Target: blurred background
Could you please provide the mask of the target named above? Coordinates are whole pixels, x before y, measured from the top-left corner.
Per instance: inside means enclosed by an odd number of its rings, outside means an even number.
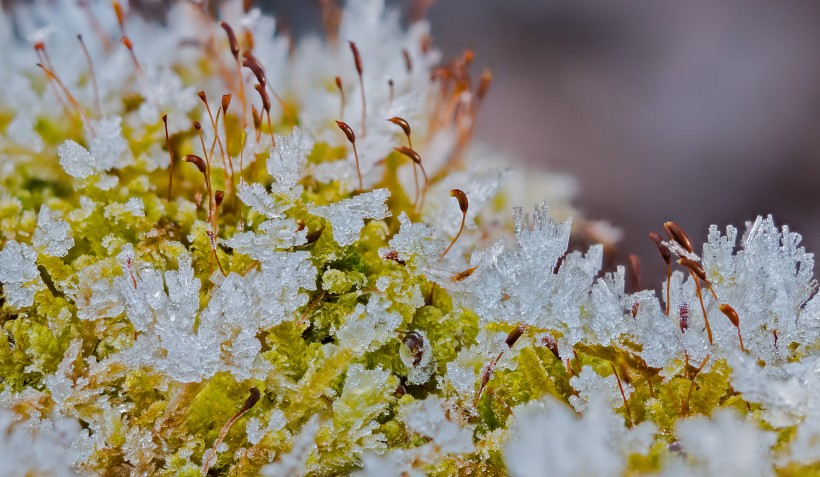
[[[624,231],[617,258],[621,264],[631,252],[641,257],[645,274],[660,275],[665,269],[653,245],[645,238],[648,231],[660,230],[665,220],[677,220],[697,243],[705,241],[709,224],[742,226],[758,214],[773,213],[777,222],[803,234],[809,251],[820,251],[820,85],[820,3],[811,1],[782,2],[738,0],[677,2],[592,0],[583,1],[483,0],[441,0],[432,2],[426,15],[432,24],[433,43],[450,59],[469,47],[476,52],[476,66],[491,68],[495,79],[481,116],[477,139],[512,155],[527,166],[570,174],[578,178],[581,190],[575,203],[589,219],[606,219]],[[268,0],[255,2],[284,20],[296,34],[318,29],[321,23],[317,1]],[[397,7],[410,12],[415,2],[394,1]]]

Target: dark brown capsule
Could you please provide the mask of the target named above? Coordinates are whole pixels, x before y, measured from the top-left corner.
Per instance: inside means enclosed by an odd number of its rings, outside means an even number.
[[[221,104],[222,110],[226,113],[231,102],[232,96],[229,92],[228,94],[224,94],[221,99]]]
[[[405,119],[398,117],[394,117],[386,120],[398,126],[402,129],[406,136],[410,137],[411,133],[411,129],[409,123]]]
[[[677,262],[681,265],[687,268],[693,272],[698,278],[708,283],[705,272],[701,264],[690,259],[686,257],[681,257]]]
[[[254,87],[259,94],[262,101],[263,110],[269,113],[271,109],[271,102],[269,96],[266,91],[264,85],[260,84],[255,84]]]
[[[673,240],[683,247],[684,249],[690,253],[693,253],[693,248],[689,239],[687,235],[680,226],[678,226],[675,222],[669,221],[664,224],[664,229],[667,234],[669,238]]]
[[[423,358],[425,345],[423,336],[414,330],[405,335],[403,342],[411,351],[413,358],[412,366],[418,366]]]
[[[466,214],[468,210],[468,199],[466,195],[462,190],[456,188],[450,190],[450,196],[456,198],[459,204],[460,209],[462,214]]]
[[[348,140],[351,144],[355,144],[356,137],[351,127],[346,123],[342,121],[336,121],[338,126],[343,132],[346,136]]]
[[[197,96],[205,103],[207,103],[207,99],[206,94],[203,90],[201,90],[197,92]]]
[[[196,130],[199,131],[201,130],[201,123],[198,121],[193,121],[193,125]]]
[[[671,263],[671,255],[667,247],[663,244],[663,240],[658,234],[654,232],[650,232],[648,235],[649,239],[653,241],[656,245],[663,259],[667,264],[667,265]]]
[[[259,112],[256,108],[252,103],[252,116],[254,125],[254,129],[257,131],[261,128],[262,118],[261,114]]]
[[[235,59],[239,60],[239,53],[240,51],[238,42],[234,32],[231,26],[224,21],[219,24],[223,29],[227,35],[230,47],[231,52]]]
[[[362,60],[359,51],[355,42],[349,40],[349,44],[354,60],[356,69],[358,74],[362,76],[363,70]]]
[[[335,83],[338,89],[341,90],[343,89],[343,85],[342,80],[339,76],[336,76],[335,79]]]
[[[218,208],[224,200],[224,191],[220,190],[216,190],[214,194],[215,203]]]
[[[732,306],[726,304],[719,304],[719,308],[722,313],[724,313],[733,325],[737,328],[739,328],[739,316]]]
[[[201,173],[205,174],[207,170],[207,166],[205,161],[199,156],[192,154],[184,156],[184,161],[194,164],[198,168]]]
[[[257,79],[258,82],[264,86],[266,83],[266,77],[264,71],[261,66],[256,59],[251,53],[246,51],[242,55],[246,58],[243,62],[243,66],[251,70]]]
[[[512,348],[514,345],[523,334],[527,330],[528,326],[524,324],[519,324],[510,332],[505,340],[505,342],[509,348]]]
[[[255,387],[250,389],[250,393],[243,406],[240,412],[242,413],[246,412],[255,406],[260,399],[261,395],[260,391]]]
[[[393,149],[397,150],[396,151],[406,156],[416,163],[421,165],[421,159],[417,152],[412,149],[408,147],[400,146]]]

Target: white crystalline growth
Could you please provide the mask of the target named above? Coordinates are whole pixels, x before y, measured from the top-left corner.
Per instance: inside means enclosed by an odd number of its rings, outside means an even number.
[[[224,243],[233,248],[235,252],[245,254],[256,260],[265,261],[270,260],[277,250],[286,249],[307,243],[307,229],[303,227],[301,231],[294,220],[288,219],[272,219],[262,223],[258,227],[258,233],[252,232],[243,232],[235,234]]]
[[[310,213],[330,221],[334,239],[340,246],[346,246],[355,242],[364,226],[364,219],[382,219],[391,215],[385,202],[390,195],[389,189],[383,188],[361,194],[351,198],[342,200],[326,206],[313,206],[309,208]]]
[[[34,300],[34,295],[38,290],[46,289],[36,265],[37,253],[29,245],[19,243],[15,240],[9,240],[0,253],[0,282],[3,286],[3,293],[9,305],[17,308],[31,306]]]
[[[441,454],[466,454],[474,451],[473,436],[472,430],[460,427],[459,425],[448,420],[444,411],[444,404],[438,397],[429,397],[422,401],[415,401],[401,408],[400,413],[400,418],[410,430],[431,439],[431,443],[435,445]]]
[[[788,358],[791,344],[812,345],[820,336],[820,316],[815,298],[807,302],[817,288],[813,270],[815,257],[800,246],[801,236],[791,232],[787,226],[777,229],[771,216],[758,218],[752,223],[747,223],[747,230],[740,242],[741,248],[735,252],[737,232],[733,227],[727,227],[726,235],[721,235],[715,225],[710,228],[708,243],[703,246],[703,265],[709,279],[713,281],[718,296],[721,302],[730,304],[738,313],[745,346],[754,356],[771,364]],[[737,330],[717,311],[712,320],[715,340],[731,348],[737,348]]]
[[[295,310],[307,303],[308,297],[301,290],[314,290],[316,273],[307,252],[277,253],[262,263],[261,271],[250,271],[243,277],[232,272],[219,283],[205,309],[198,314],[200,280],[194,277],[190,256],[186,254],[179,257],[179,271],[166,271],[164,277],[149,265],[137,266],[132,248],[126,246],[119,259],[123,265],[123,275],[116,279],[115,285],[125,306],[126,315],[140,335],[134,347],[121,353],[120,360],[136,366],[145,365],[167,374],[170,378],[180,382],[197,382],[210,377],[219,371],[229,371],[239,379],[249,379],[254,360],[262,347],[256,335],[259,330],[293,318]],[[199,327],[194,329],[198,315]]]
[[[697,475],[707,477],[720,477],[728,475],[761,476],[773,475],[770,448],[775,444],[777,437],[776,433],[762,430],[753,422],[743,419],[730,409],[719,409],[711,417],[699,416],[681,421],[676,425],[676,432],[685,456],[683,464],[671,464],[670,475]]]
[[[732,368],[732,387],[743,395],[745,400],[761,404],[764,410],[764,418],[773,426],[778,427],[795,425],[805,418],[820,418],[820,402],[816,399],[820,392],[820,355],[808,356],[797,362],[785,363],[779,366],[769,365],[762,367],[752,358],[738,352],[729,356],[728,361]]]
[[[284,212],[290,208],[292,204],[281,203],[275,200],[275,198],[268,193],[263,186],[257,183],[249,184],[242,182],[237,186],[237,194],[242,202],[249,206],[255,211],[271,219],[281,218],[285,217]]]
[[[360,364],[353,364],[348,368],[342,393],[333,403],[333,410],[336,417],[326,425],[335,433],[343,433],[350,446],[349,451],[358,455],[365,451],[372,450],[382,450],[386,447],[384,441],[384,435],[373,432],[380,426],[376,420],[388,409],[389,397],[395,390],[396,380],[391,378],[391,372],[383,370],[380,365],[373,370],[366,369]]]
[[[302,177],[307,157],[313,149],[314,142],[310,135],[300,128],[296,127],[289,136],[277,136],[276,145],[271,151],[267,164],[267,170],[274,179],[271,189],[273,193],[296,199],[300,196],[303,188],[297,184]]]
[[[551,476],[563,477],[586,476],[617,476],[622,474],[626,462],[625,455],[635,452],[644,453],[654,433],[654,428],[650,426],[639,426],[632,430],[624,428],[623,418],[613,413],[604,400],[596,399],[590,402],[586,412],[579,417],[567,407],[551,398],[540,401],[535,401],[517,407],[514,411],[510,428],[510,439],[502,451],[509,474],[515,477],[541,477],[547,468]]]
[[[623,396],[621,395],[617,380],[614,374],[606,377],[599,376],[590,366],[585,365],[577,376],[573,376],[570,380],[571,386],[578,392],[578,396],[570,396],[569,401],[576,411],[581,412],[585,410],[589,404],[590,400],[597,398],[603,398],[612,408],[617,408],[623,405]],[[622,383],[627,400],[633,391],[632,386],[626,383]]]
[[[313,416],[303,427],[299,433],[293,440],[290,450],[277,456],[277,461],[267,465],[262,468],[262,475],[269,477],[276,477],[287,476],[300,477],[307,473],[307,463],[310,456],[316,449],[316,444],[315,442],[316,434],[319,429],[319,420],[318,416]]]
[[[83,447],[84,442],[87,438],[88,431],[82,431],[78,423],[73,419],[58,417],[39,419],[35,416],[25,420],[19,419],[14,413],[0,408],[0,475],[12,477],[16,476],[45,475],[57,477],[79,475],[79,468],[90,456]]]
[[[59,257],[65,256],[74,245],[74,241],[71,235],[71,229],[69,224],[61,218],[60,214],[54,211],[44,204],[39,211],[37,225],[32,242],[33,246],[44,254]]]
[[[89,150],[72,140],[66,140],[58,149],[61,167],[70,175],[77,178],[86,178],[98,172],[108,171],[116,167],[121,167],[128,164],[123,159],[125,153],[128,149],[127,143],[122,136],[121,126],[122,118],[118,117],[111,117],[100,120],[94,124],[94,132],[91,136]]]
[[[347,317],[341,327],[336,333],[336,337],[340,346],[354,350],[358,356],[365,352],[376,350],[395,336],[395,331],[402,322],[402,316],[395,312],[386,311],[391,302],[383,300],[377,295],[372,295],[366,306],[358,304],[352,314]]]
[[[397,252],[397,258],[411,267],[418,268],[423,272],[434,269],[439,256],[446,248],[446,242],[435,237],[435,230],[430,226],[422,222],[412,223],[406,213],[402,212],[399,216],[400,228],[399,232],[393,236],[389,243],[390,247],[380,249],[379,254],[383,259],[393,252]]]
[[[246,425],[246,432],[248,437],[248,441],[252,444],[257,444],[268,434],[282,430],[288,422],[283,412],[279,409],[274,409],[269,418],[268,423],[263,429],[261,422],[256,416],[249,419]]]

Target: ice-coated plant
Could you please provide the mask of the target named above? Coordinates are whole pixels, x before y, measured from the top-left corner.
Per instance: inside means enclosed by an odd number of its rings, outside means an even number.
[[[21,1],[0,19],[0,475],[510,475],[514,476],[663,475],[814,475],[820,472],[820,308],[811,255],[800,246],[800,236],[762,216],[747,224],[745,233],[712,227],[703,247],[693,245],[683,229],[671,221],[652,237],[670,273],[657,290],[626,291],[626,268],[601,275],[603,246],[569,252],[570,220],[562,220],[571,185],[550,175],[533,178],[506,169],[493,154],[471,144],[475,120],[491,81],[489,73],[475,74],[472,53],[442,63],[422,21],[405,28],[381,0],[352,0],[343,8],[321,1],[327,37],[294,42],[249,2],[229,1],[214,10],[195,2],[175,2],[161,22],[145,20],[122,2]],[[512,209],[534,182],[552,205]]]

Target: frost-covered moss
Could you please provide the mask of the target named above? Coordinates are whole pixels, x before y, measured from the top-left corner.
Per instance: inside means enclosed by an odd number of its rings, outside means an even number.
[[[814,298],[813,257],[799,246],[800,236],[758,217],[736,247],[737,230],[712,228],[700,258],[678,226],[669,223],[660,256],[682,258],[660,291],[625,291],[625,268],[601,275],[602,246],[567,252],[571,230],[565,197],[552,197],[551,208],[505,210],[534,181],[568,192],[573,186],[552,176],[522,178],[470,143],[477,112],[492,77],[472,70],[472,52],[444,64],[431,46],[425,22],[404,26],[379,0],[353,0],[341,11],[327,2],[328,38],[291,45],[271,18],[232,0],[213,13],[186,1],[173,5],[164,23],[149,22],[115,2],[35,2],[7,12],[0,22],[0,306],[0,469],[3,475],[49,474],[264,475],[728,475],[801,475],[813,473],[820,458],[819,299]]]

